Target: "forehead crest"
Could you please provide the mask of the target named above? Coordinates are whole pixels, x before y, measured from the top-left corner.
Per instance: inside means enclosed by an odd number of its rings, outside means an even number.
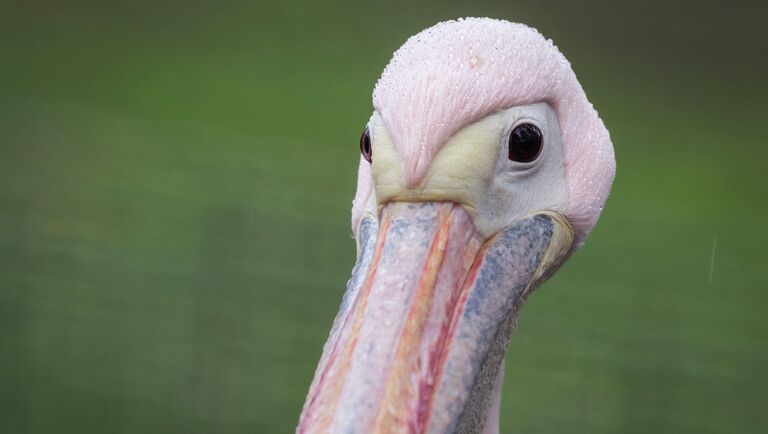
[[[373,91],[373,106],[380,114],[401,157],[406,185],[413,187],[420,183],[434,156],[448,139],[462,128],[496,111],[513,106],[545,101],[551,104],[557,112],[565,145],[566,173],[569,183],[569,216],[578,230],[581,225],[587,232],[596,221],[613,177],[613,152],[608,133],[586,97],[566,59],[552,43],[535,30],[525,25],[485,18],[469,18],[440,23],[413,36],[395,52]],[[581,183],[590,184],[592,191],[586,194],[572,185],[575,177]],[[605,186],[594,185],[595,179],[608,173],[610,178]]]

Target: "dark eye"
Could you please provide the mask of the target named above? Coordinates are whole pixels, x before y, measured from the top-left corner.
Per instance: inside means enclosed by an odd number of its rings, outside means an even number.
[[[509,159],[517,162],[526,163],[534,161],[540,154],[542,147],[542,133],[538,127],[529,123],[523,123],[514,128],[509,137]]]
[[[370,133],[368,127],[366,127],[360,139],[360,147],[361,153],[366,160],[370,163],[372,162],[372,151]]]

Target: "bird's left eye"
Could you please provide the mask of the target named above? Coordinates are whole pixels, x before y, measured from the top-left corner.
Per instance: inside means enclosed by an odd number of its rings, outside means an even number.
[[[372,151],[370,134],[368,126],[366,127],[360,139],[360,147],[361,153],[366,160],[370,163],[372,162]]]
[[[509,139],[509,159],[516,162],[527,163],[534,161],[540,154],[542,147],[542,134],[540,130],[536,125],[529,123],[524,123],[515,127],[511,133]]]

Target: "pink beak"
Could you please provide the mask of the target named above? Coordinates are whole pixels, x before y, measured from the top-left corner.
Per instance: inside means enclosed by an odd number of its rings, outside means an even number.
[[[496,380],[514,322],[515,312],[528,294],[560,265],[570,251],[572,238],[568,225],[554,214],[544,213],[519,220],[487,241],[476,230],[469,214],[459,205],[450,202],[396,203],[389,203],[382,209],[379,222],[371,218],[364,219],[359,230],[359,257],[314,377],[297,429],[301,433],[424,433],[481,432],[493,399],[491,391]]]

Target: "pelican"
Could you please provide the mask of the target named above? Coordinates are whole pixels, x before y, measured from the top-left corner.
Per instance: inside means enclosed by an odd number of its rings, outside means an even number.
[[[409,38],[388,63],[373,91],[373,113],[362,133],[357,188],[352,210],[352,225],[358,257],[310,387],[297,428],[297,433],[497,433],[504,358],[519,308],[532,291],[554,273],[583,242],[598,220],[615,175],[615,159],[608,131],[588,100],[568,62],[552,42],[526,25],[486,18],[469,18],[439,23]]]

